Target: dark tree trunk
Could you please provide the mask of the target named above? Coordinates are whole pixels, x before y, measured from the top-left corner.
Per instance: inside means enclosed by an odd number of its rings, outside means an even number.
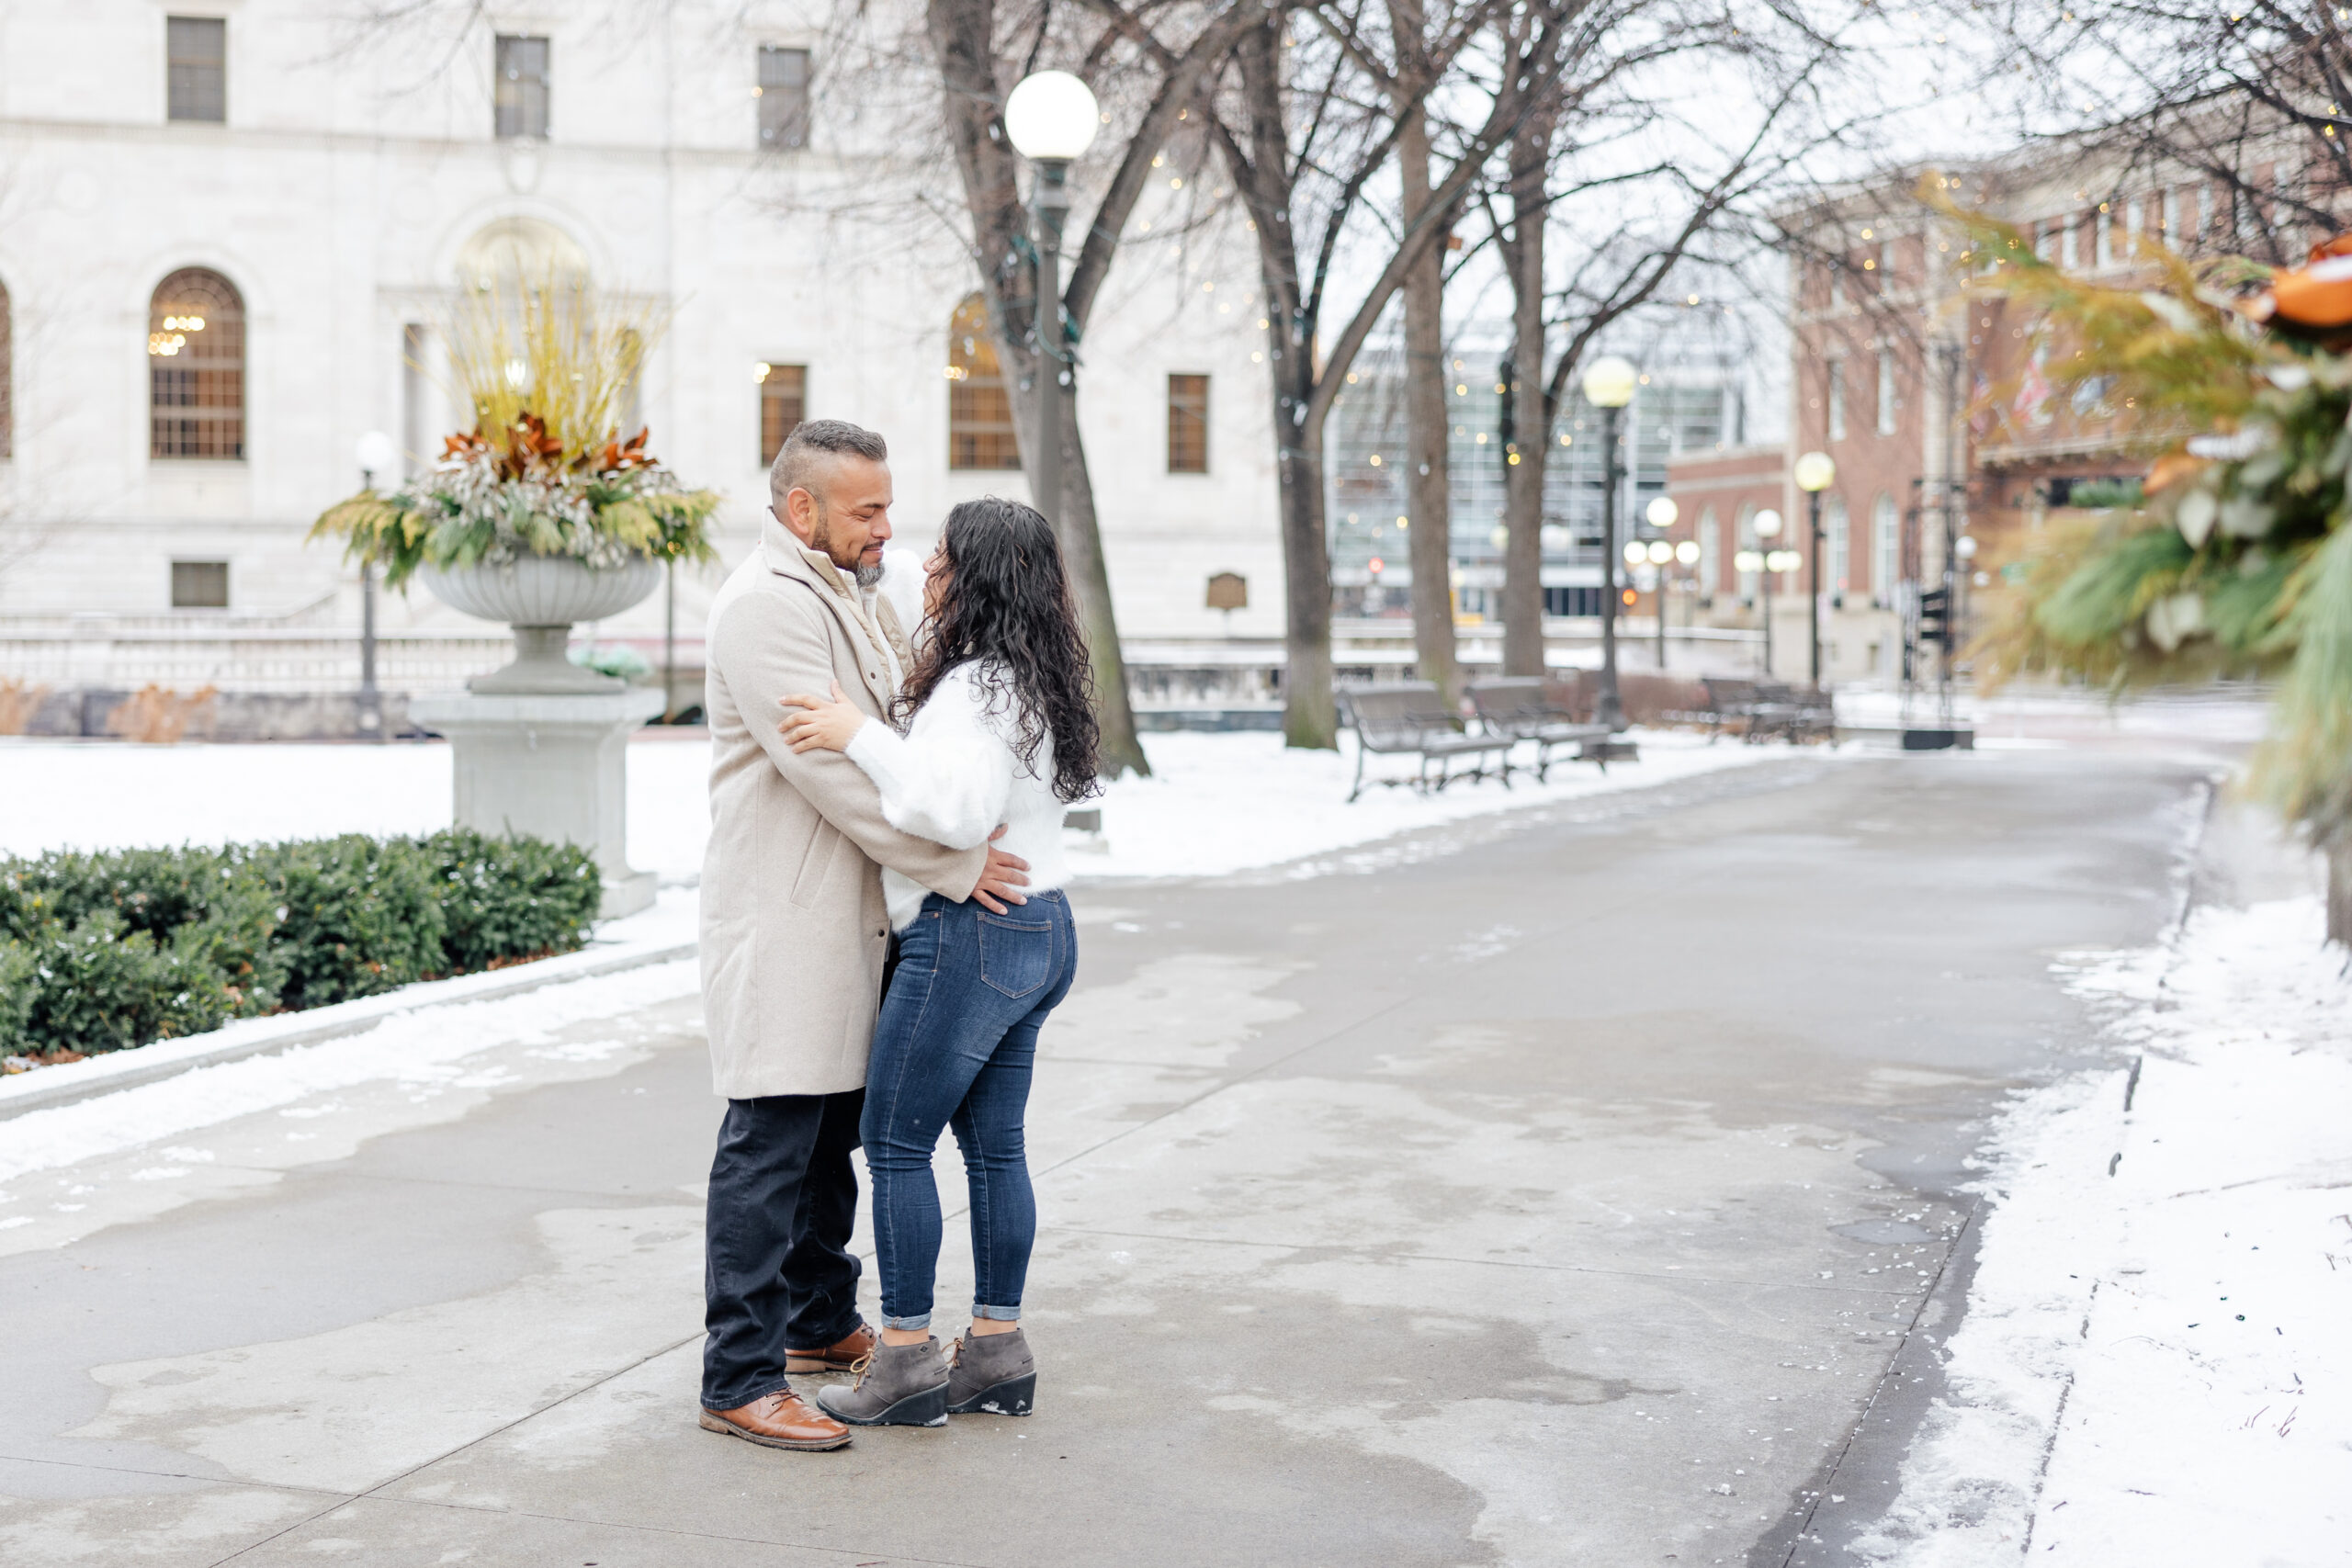
[[[1285,744],[1295,748],[1336,749],[1337,719],[1331,635],[1331,600],[1325,516],[1321,427],[1317,420],[1282,442],[1278,473],[1286,592],[1284,727]],[[1306,392],[1293,389],[1280,399],[1293,407],[1306,407]]]
[[[1412,575],[1411,605],[1419,677],[1437,685],[1449,704],[1461,695],[1451,576],[1450,482],[1442,310],[1444,251],[1432,244],[1407,274],[1404,286],[1408,514],[1408,558]],[[1426,19],[1420,0],[1392,0],[1389,9],[1403,73],[1416,101],[1400,129],[1397,154],[1404,211],[1418,212],[1429,204],[1430,152],[1426,116],[1419,103],[1428,62],[1419,40],[1425,36]]]
[[[1251,193],[1270,330],[1268,351],[1285,581],[1284,736],[1294,748],[1337,749],[1337,718],[1331,640],[1331,591],[1325,517],[1322,411],[1317,400],[1312,334],[1306,318],[1296,243],[1289,220],[1288,152],[1282,95],[1283,15],[1278,12],[1243,35],[1236,50],[1250,116],[1250,161],[1236,175],[1257,183]]]
[[[1547,175],[1552,129],[1550,116],[1536,112],[1524,121],[1510,143],[1511,232],[1502,248],[1513,295],[1513,362],[1516,371],[1510,392],[1516,441],[1507,455],[1503,670],[1507,676],[1534,676],[1545,673],[1541,536],[1544,481],[1551,446],[1551,417],[1545,374],[1544,230],[1548,215]]]
[[[1039,451],[1035,377],[1037,373],[1035,326],[1057,320],[1057,310],[1038,314],[1035,270],[1028,244],[1028,213],[1019,195],[1015,159],[1000,124],[1002,94],[995,72],[992,0],[929,0],[929,28],[942,73],[947,119],[972,230],[979,279],[1001,365],[1011,385],[1030,389],[1013,400],[1017,438],[1025,455]],[[1040,504],[1056,514],[1057,531],[1091,650],[1104,776],[1149,773],[1136,730],[1090,477],[1077,420],[1078,387],[1075,377],[1070,397],[1063,400],[1063,494],[1057,508],[1040,497]]]

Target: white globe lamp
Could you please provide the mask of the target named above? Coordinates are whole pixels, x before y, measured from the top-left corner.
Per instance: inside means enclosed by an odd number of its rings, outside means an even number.
[[[359,437],[356,445],[355,455],[356,463],[371,486],[377,474],[390,475],[399,463],[399,451],[392,438],[381,430],[371,430]]]
[[[1633,400],[1639,374],[1631,361],[1614,355],[1599,357],[1587,367],[1582,379],[1582,389],[1589,403],[1600,409],[1623,409]]]
[[[1041,163],[1069,163],[1085,153],[1102,125],[1099,106],[1092,93],[1080,78],[1065,71],[1044,71],[1024,77],[1007,96],[1003,115],[1007,135],[1022,156]]]

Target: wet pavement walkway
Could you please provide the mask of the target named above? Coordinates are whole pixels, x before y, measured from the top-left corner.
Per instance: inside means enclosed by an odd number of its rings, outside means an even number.
[[[2145,943],[2177,907],[2180,844],[2204,794],[2201,768],[2137,754],[2010,751],[1922,758],[1813,757],[1477,822],[1262,875],[1081,888],[1081,981],[1047,1033],[1030,1122],[1043,1224],[1026,1305],[1042,1373],[1037,1415],[867,1432],[832,1455],[777,1454],[696,1428],[702,1182],[716,1122],[689,965],[607,980],[609,1013],[540,1001],[541,1028],[430,1082],[348,1085],[6,1188],[0,1279],[12,1349],[0,1376],[0,1563],[737,1565],[1463,1564],[1828,1562],[1882,1497],[1965,1280],[1973,1124],[2008,1088],[2062,1066],[2088,1034],[2048,968],[2060,951]],[[942,1308],[969,1291],[964,1234],[949,1224]],[[961,1198],[951,1145],[942,1189]]]

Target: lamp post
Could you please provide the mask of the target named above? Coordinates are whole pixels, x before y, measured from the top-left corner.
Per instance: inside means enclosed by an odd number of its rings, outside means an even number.
[[[357,719],[358,728],[369,739],[379,741],[384,739],[380,694],[377,681],[377,641],[375,581],[371,563],[363,559],[361,570],[362,607],[361,671]],[[384,432],[371,430],[358,438],[354,455],[363,476],[363,490],[373,491],[378,472],[390,473],[399,462],[399,451],[391,437]]]
[[[1695,624],[1695,613],[1698,599],[1703,595],[1704,591],[1699,581],[1698,568],[1702,557],[1702,546],[1695,538],[1686,538],[1673,545],[1673,558],[1683,570],[1679,579],[1679,585],[1691,599],[1686,605],[1686,637]]]
[[[1102,122],[1096,99],[1082,81],[1067,72],[1045,71],[1024,77],[1006,97],[1003,117],[1006,132],[1017,152],[1035,165],[1033,199],[1037,238],[1036,321],[1038,428],[1032,471],[1035,505],[1051,522],[1058,522],[1062,503],[1060,429],[1069,352],[1061,317],[1059,274],[1062,229],[1069,206],[1065,176],[1069,164],[1088,150]]]
[[[1783,552],[1775,547],[1760,552],[1746,552],[1757,561],[1759,570],[1760,597],[1763,629],[1762,669],[1767,676],[1772,673],[1771,580],[1773,572],[1779,570]],[[1783,525],[1782,518],[1777,511],[1767,509],[1757,513],[1752,524],[1758,538],[1768,546],[1780,535]]]
[[[1657,666],[1662,672],[1668,666],[1666,565],[1674,558],[1674,546],[1661,538],[1649,541],[1645,550],[1646,559],[1656,571],[1657,657]],[[1645,516],[1649,525],[1662,533],[1673,526],[1679,518],[1679,508],[1672,498],[1661,495],[1652,500],[1645,508]]]
[[[1796,485],[1807,493],[1809,508],[1810,673],[1811,686],[1818,693],[1822,684],[1820,617],[1824,590],[1821,574],[1821,492],[1835,481],[1836,465],[1826,454],[1816,450],[1799,456],[1792,468]]]
[[[1581,383],[1586,400],[1604,412],[1604,483],[1602,502],[1603,541],[1602,663],[1600,689],[1596,701],[1595,719],[1614,732],[1624,726],[1623,711],[1618,687],[1615,628],[1618,590],[1616,584],[1616,508],[1621,472],[1617,455],[1622,412],[1634,397],[1639,375],[1632,363],[1617,355],[1602,355],[1587,367]]]

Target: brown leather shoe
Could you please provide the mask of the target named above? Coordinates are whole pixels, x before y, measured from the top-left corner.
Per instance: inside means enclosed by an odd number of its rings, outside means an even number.
[[[848,1427],[810,1408],[788,1389],[763,1396],[747,1405],[725,1412],[699,1411],[699,1425],[706,1429],[737,1437],[763,1446],[794,1450],[824,1451],[848,1445],[853,1438]]]
[[[821,1373],[851,1371],[858,1360],[873,1352],[878,1341],[874,1328],[861,1322],[852,1333],[835,1344],[822,1348],[800,1349],[786,1348],[786,1373]]]

